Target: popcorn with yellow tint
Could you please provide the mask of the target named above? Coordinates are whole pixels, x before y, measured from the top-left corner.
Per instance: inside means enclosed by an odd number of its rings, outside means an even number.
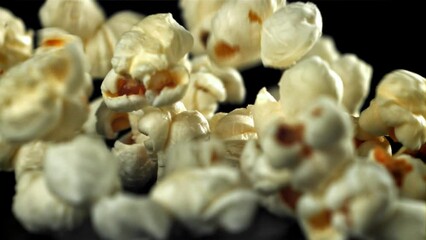
[[[33,31],[25,31],[25,25],[21,19],[13,15],[13,13],[8,10],[4,8],[0,7],[0,76],[10,68],[15,65],[26,60],[32,55],[33,41]]]
[[[378,136],[388,135],[406,147],[414,150],[420,148],[422,144],[426,142],[426,104],[426,82],[425,78],[415,73],[405,70],[396,70],[385,75],[376,88],[376,96],[370,103],[369,107],[362,112],[359,119],[360,127],[365,131],[371,134]]]

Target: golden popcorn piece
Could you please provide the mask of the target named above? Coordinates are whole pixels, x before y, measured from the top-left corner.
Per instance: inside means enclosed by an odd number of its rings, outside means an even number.
[[[240,68],[248,67],[252,65],[256,64],[260,61],[261,41],[261,34],[264,21],[277,9],[277,3],[273,0],[263,0],[259,1],[249,0],[240,0],[236,1],[227,1],[216,13],[211,23],[211,29],[207,43],[207,52],[212,61],[220,66],[224,66]]]
[[[102,9],[95,0],[46,0],[42,7],[39,10],[39,17],[43,27],[53,27],[60,28],[72,34],[79,36],[81,39],[86,40],[92,37],[100,26],[105,22],[105,15]]]
[[[334,71],[330,67],[327,63],[318,56],[315,56],[310,58],[302,60],[292,67],[284,72],[279,82],[280,92],[280,101],[284,115],[288,121],[292,121],[295,117],[309,105],[321,96],[327,96],[331,98],[340,105],[344,93],[343,84],[339,75]],[[305,96],[302,98],[299,96]]]
[[[10,68],[15,65],[28,59],[32,55],[33,41],[33,31],[25,31],[25,25],[21,19],[13,15],[13,13],[6,9],[0,7],[0,76],[6,72]]]
[[[404,146],[410,149],[419,149],[422,144],[426,142],[425,119],[426,107],[424,103],[426,102],[426,80],[421,76],[415,73],[405,70],[396,70],[384,76],[380,82],[376,89],[376,96],[370,103],[369,107],[362,112],[359,119],[360,126],[364,131],[377,136],[389,135],[396,141],[400,142]]]
[[[270,17],[265,20],[261,33],[261,42],[260,53],[263,65],[267,67],[282,68],[287,68],[291,66],[300,59],[313,47],[315,43],[320,37],[322,33],[322,17],[320,12],[316,5],[312,3],[295,2],[289,4],[273,13]]]
[[[92,219],[92,223],[96,232],[102,237],[106,239],[153,239],[160,240],[170,238],[169,233],[172,227],[173,219],[169,212],[159,204],[149,198],[126,194],[120,193],[109,198],[105,198],[99,201],[91,210]]]

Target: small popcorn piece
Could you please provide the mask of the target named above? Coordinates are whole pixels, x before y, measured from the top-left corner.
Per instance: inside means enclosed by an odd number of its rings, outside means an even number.
[[[336,48],[334,40],[331,36],[323,35],[315,42],[315,43],[313,47],[301,58],[304,59],[308,58],[312,56],[318,56],[328,63],[330,64],[336,60],[340,58],[340,53]]]
[[[331,69],[327,63],[318,56],[315,56],[310,58],[302,60],[292,67],[284,72],[279,82],[280,92],[280,101],[284,115],[289,122],[294,121],[294,118],[302,111],[308,107],[311,103],[316,101],[321,96],[326,96],[331,98],[338,104],[340,104],[343,96],[343,84],[341,79],[337,73]]]
[[[109,198],[105,198],[98,202],[91,210],[92,219],[92,223],[96,232],[105,239],[117,240],[115,239],[153,239],[157,240],[168,239],[170,231],[172,227],[172,217],[168,211],[151,199],[144,197],[139,197],[127,194],[118,194]]]
[[[203,114],[207,118],[211,118],[214,114],[218,108],[219,102],[223,102],[226,97],[226,92],[222,81],[213,75],[209,73],[200,72],[191,74],[190,83],[186,92],[182,100],[188,110],[196,110]]]
[[[426,108],[424,104],[426,101],[426,80],[421,76],[415,73],[405,70],[396,70],[384,76],[376,89],[376,97],[370,102],[370,106],[361,113],[359,121],[360,127],[367,132],[377,136],[388,135],[392,135],[396,141],[400,142],[406,147],[414,150],[420,148],[422,144],[426,142],[426,122],[425,118],[426,114]]]
[[[207,45],[207,51],[210,58],[219,66],[226,66],[240,68],[249,66],[257,63],[260,59],[261,34],[263,23],[277,8],[277,3],[273,0],[239,0],[235,1],[227,1],[216,13],[211,24],[211,31],[208,38]]]
[[[103,11],[96,1],[92,0],[47,0],[39,10],[39,17],[43,27],[55,27],[60,28],[70,33],[78,36],[85,40],[90,39],[105,21],[105,16]]]
[[[196,111],[185,111],[180,113],[173,116],[170,127],[167,145],[170,146],[179,142],[184,142],[189,141],[195,139],[200,139],[207,138],[210,132],[210,128],[207,120],[200,112]]]
[[[118,135],[120,131],[126,130],[130,128],[129,114],[126,112],[120,112],[114,111],[108,108],[102,99],[95,113],[96,121],[95,125],[96,129],[96,132],[107,139],[115,139]]]
[[[82,224],[88,215],[87,209],[78,208],[70,205],[63,201],[52,193],[48,187],[46,181],[41,171],[33,170],[22,175],[17,182],[16,190],[16,194],[13,199],[12,212],[17,219],[27,231],[34,233],[42,233],[48,231],[68,231],[73,229]]]
[[[16,154],[15,161],[15,178],[18,183],[20,178],[27,173],[36,172],[42,172],[46,153],[46,151],[49,145],[48,143],[41,141],[35,141],[21,146],[19,150]]]
[[[150,158],[146,148],[145,149],[144,141],[148,139],[148,137],[140,134],[136,139],[131,132],[130,132],[114,142],[114,147],[112,148],[112,152],[118,161],[119,165],[119,173],[122,185],[127,188],[132,189],[139,189],[146,186],[148,182],[154,178],[157,171],[157,162]]]
[[[61,199],[71,205],[76,206],[89,206],[104,196],[111,194],[119,188],[118,169],[118,165],[114,156],[99,137],[92,137],[80,135],[70,141],[49,146],[46,153],[46,158],[44,164],[44,171],[48,188]]]
[[[261,46],[260,50],[262,62],[264,66],[278,68],[287,68],[294,64],[297,61],[313,47],[315,43],[320,37],[322,33],[322,18],[319,10],[315,4],[311,3],[294,2],[296,3],[291,3],[278,10],[264,22],[261,35]]]
[[[399,188],[401,196],[411,198],[413,199],[426,200],[426,166],[421,160],[417,159],[405,154],[401,154],[396,156],[391,155],[383,149],[377,146],[371,153],[370,157],[372,160],[386,168],[390,175],[393,177],[395,185]]]
[[[342,104],[351,115],[355,116],[359,116],[360,110],[364,101],[367,97],[369,90],[372,77],[372,67],[365,62],[359,59],[356,55],[352,54],[345,54],[338,59],[334,61],[330,64],[331,68],[340,76],[342,81],[344,90],[343,93]]]
[[[164,109],[152,107],[147,107],[143,110],[144,112],[140,119],[138,123],[138,128],[141,133],[149,137],[149,139],[145,141],[145,145],[148,151],[156,153],[164,149],[166,146],[169,134],[171,122],[172,122],[172,113]]]
[[[207,55],[203,55],[193,59],[191,62],[192,64],[192,72],[204,72],[211,73],[222,81],[226,91],[226,102],[235,103],[241,103],[244,101],[246,94],[246,90],[243,79],[239,71],[234,68],[228,67],[221,67],[217,66],[211,61]]]
[[[186,170],[178,171],[168,176],[154,186],[149,195],[151,199],[170,211],[170,212],[176,219],[193,232],[200,235],[210,234],[217,229],[221,229],[233,233],[241,232],[248,227],[252,220],[257,206],[257,199],[255,194],[243,182],[240,174],[236,169],[226,166],[214,166],[202,169],[195,168]]]
[[[25,31],[25,25],[21,19],[13,15],[13,13],[8,10],[4,8],[0,7],[0,76],[10,68],[15,65],[26,60],[32,55],[33,41],[33,31]]]

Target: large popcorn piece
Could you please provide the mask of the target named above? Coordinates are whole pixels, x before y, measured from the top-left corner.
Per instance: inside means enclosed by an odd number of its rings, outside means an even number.
[[[292,65],[311,49],[315,43],[320,37],[322,33],[322,18],[319,10],[314,3],[309,3],[295,2],[297,3],[292,3],[278,10],[269,18],[264,22],[261,37],[261,57],[263,65],[278,68],[286,68]]]
[[[13,15],[11,12],[6,9],[0,7],[0,75],[14,65],[23,61],[29,58],[32,54],[33,40],[32,41],[33,33],[30,31],[26,31],[24,24],[22,20]]]
[[[210,34],[211,28],[211,21],[215,14],[227,0],[212,0],[208,1],[202,0],[179,0],[179,6],[182,11],[182,17],[184,21],[186,27],[191,33],[194,37],[194,46],[191,52],[196,54],[200,54],[205,52],[208,38]]]
[[[426,142],[426,108],[424,103],[426,102],[426,79],[415,73],[405,70],[396,70],[386,75],[381,81],[376,89],[376,97],[370,102],[370,106],[361,113],[359,122],[362,129],[372,134],[379,136],[388,134],[397,141],[402,143],[406,147],[412,149],[418,149],[422,144]]]
[[[239,232],[247,228],[253,219],[257,204],[257,199],[254,193],[243,182],[240,173],[234,168],[223,166],[216,166],[203,169],[194,168],[187,170],[178,171],[173,174],[169,175],[157,184],[150,193],[150,198],[165,208],[180,222],[196,234],[207,234],[211,233],[217,229],[222,229],[229,232]]]
[[[338,59],[340,57],[340,53],[336,48],[335,43],[332,37],[330,36],[322,35],[316,42],[312,48],[304,55],[302,59],[311,57],[312,56],[318,56],[330,64],[334,61]]]
[[[78,36],[85,40],[93,36],[100,26],[104,23],[105,19],[104,13],[95,0],[47,0],[39,11],[39,17],[44,28],[45,27],[58,27],[70,33]]]
[[[185,66],[183,59],[192,47],[193,39],[189,32],[187,31],[174,20],[171,14],[155,14],[145,18],[137,24],[129,31],[123,34],[116,46],[112,63],[113,68],[108,74],[102,84],[101,88],[104,99],[108,107],[115,110],[130,111],[140,109],[146,105],[161,106],[172,104],[182,98],[186,90],[189,80],[188,71]]]
[[[38,139],[50,140],[54,141],[68,139],[77,134],[87,117],[88,111],[87,101],[90,78],[86,73],[83,51],[78,44],[70,44],[63,47],[41,54],[36,55],[32,58],[8,71],[2,78],[0,82],[0,126],[0,132],[6,141],[22,143]]]
[[[366,99],[369,92],[372,75],[372,67],[368,64],[363,61],[353,54],[345,54],[338,59],[334,61],[330,64],[331,68],[340,76],[343,84],[344,90],[342,101],[343,106],[345,107],[348,112],[354,116],[359,116],[360,110],[365,99]]]
[[[81,135],[68,142],[53,144],[47,149],[44,170],[46,178],[46,182],[50,190],[67,203],[74,206],[89,206],[102,197],[110,194],[118,189],[118,166],[117,162],[102,140],[103,139]]]
[[[211,59],[220,66],[245,67],[255,64],[260,60],[261,37],[262,27],[267,18],[271,16],[278,6],[276,0],[237,0],[235,1],[227,1],[217,12],[212,20],[211,32],[208,38],[207,45],[208,54]]]
[[[340,103],[343,97],[343,85],[342,80],[338,74],[330,68],[329,64],[317,56],[315,56],[303,60],[284,72],[279,82],[280,92],[280,101],[284,115],[288,121],[292,121],[296,117],[298,113],[304,110],[309,105],[321,96],[326,96],[334,100],[335,102]]]
[[[171,228],[172,228],[172,219],[169,212],[159,204],[146,197],[140,197],[124,194],[118,194],[110,198],[105,198],[98,202],[92,209],[92,223],[97,233],[105,239],[117,240],[121,239],[167,239]]]

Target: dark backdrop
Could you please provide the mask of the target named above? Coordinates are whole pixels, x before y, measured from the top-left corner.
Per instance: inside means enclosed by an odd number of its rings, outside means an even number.
[[[426,55],[426,44],[423,36],[426,22],[424,17],[423,8],[417,2],[376,0],[369,1],[333,0],[312,0],[321,11],[323,19],[323,33],[332,36],[335,40],[338,49],[343,53],[355,53],[362,59],[372,65],[374,70],[372,88],[370,99],[374,94],[374,87],[385,74],[393,70],[403,68],[426,76],[426,69],[424,65],[424,59]],[[32,235],[26,232],[14,219],[10,211],[12,199],[14,192],[14,174],[0,172],[0,239],[75,239],[79,234],[79,239],[83,239],[79,233],[56,234],[52,236],[42,235]],[[153,0],[149,1],[135,0],[111,0],[99,2],[109,16],[116,11],[130,9],[147,15],[162,12],[171,12],[177,21],[182,23],[176,1]],[[263,86],[269,86],[277,83],[281,75],[280,71],[258,67],[243,72],[248,92],[246,104],[253,103],[257,91]],[[27,27],[36,30],[40,28],[38,17],[38,10],[43,2],[39,0],[0,0],[0,6],[8,8],[16,15],[23,19]],[[258,218],[269,227],[262,227],[263,231],[269,231],[279,228],[281,234],[287,235],[287,239],[296,239],[301,238],[294,223],[289,221],[277,223],[272,216],[262,216]],[[247,235],[236,236],[232,239],[250,236],[263,236],[252,232]],[[222,106],[221,110],[228,111],[237,106]],[[90,230],[84,229],[79,232],[88,232],[87,239],[91,239]],[[95,85],[98,89],[100,81],[98,81]]]

